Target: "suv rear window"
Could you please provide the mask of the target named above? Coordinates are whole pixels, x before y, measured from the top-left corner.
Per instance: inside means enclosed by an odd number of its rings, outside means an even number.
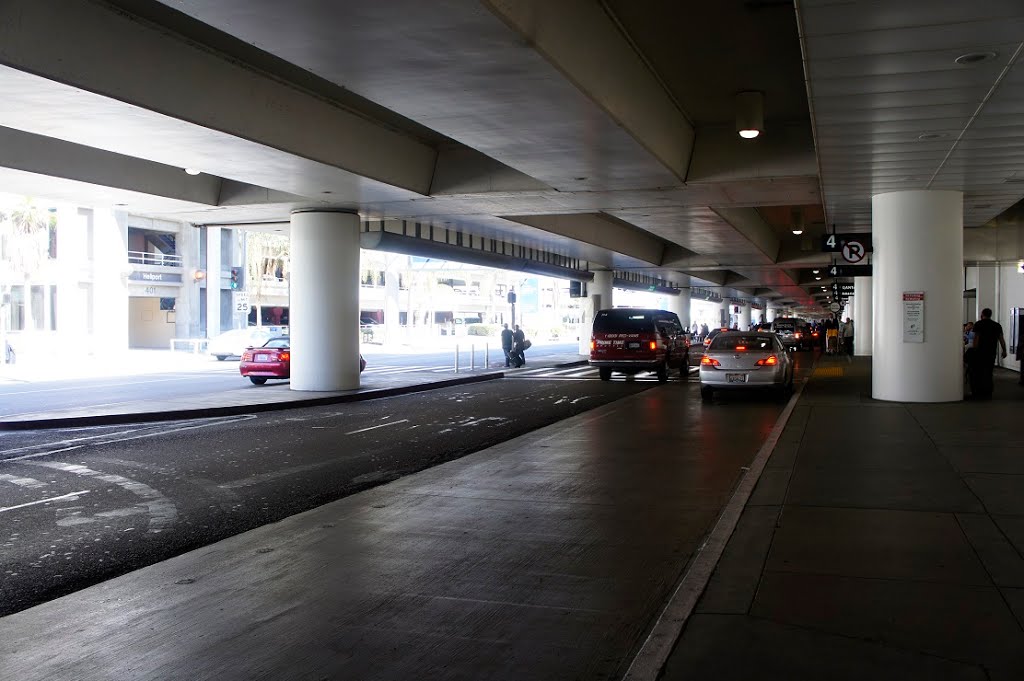
[[[598,312],[594,320],[593,331],[599,333],[646,332],[652,332],[654,328],[654,317],[652,312],[635,310],[609,310]]]
[[[794,319],[795,320],[786,320],[773,322],[773,327],[775,331],[792,331],[802,325],[799,321]]]

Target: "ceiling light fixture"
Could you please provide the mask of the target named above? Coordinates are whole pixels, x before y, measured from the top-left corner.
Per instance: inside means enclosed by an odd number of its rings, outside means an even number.
[[[796,207],[791,210],[792,233],[799,236],[803,233],[805,224],[804,223],[804,214],[802,208]]]
[[[820,270],[818,269],[813,269],[812,272],[814,274],[819,274]]]
[[[201,174],[201,171],[198,169],[189,167],[184,169],[187,174],[193,176],[195,176]]]
[[[743,139],[752,139],[757,137],[764,131],[764,102],[763,93],[758,91],[744,91],[736,94],[736,130]]]
[[[948,133],[923,133],[917,137],[918,140],[927,141],[940,139],[948,137]]]
[[[963,66],[970,66],[993,60],[997,57],[997,53],[993,51],[980,51],[963,54],[959,56],[954,60],[956,64]]]
[[[820,276],[816,276],[815,279],[820,281],[822,277]]]

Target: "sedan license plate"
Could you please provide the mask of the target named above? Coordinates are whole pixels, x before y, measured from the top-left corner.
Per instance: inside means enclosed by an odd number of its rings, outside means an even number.
[[[268,362],[269,360],[269,355],[267,354],[257,354],[255,357],[255,361],[258,362]]]
[[[726,378],[728,383],[745,383],[747,379],[747,375],[744,373],[727,373]]]
[[[639,349],[641,343],[637,342],[629,342],[626,344],[628,349]]]

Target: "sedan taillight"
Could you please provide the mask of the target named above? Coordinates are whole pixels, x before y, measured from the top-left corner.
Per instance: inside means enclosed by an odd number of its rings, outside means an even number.
[[[720,362],[717,360],[707,356],[701,357],[701,364],[705,366],[720,366]]]
[[[242,355],[242,361],[252,361],[252,353],[248,351],[244,351]]]
[[[279,361],[290,361],[290,352],[288,351],[284,351],[279,353]]]
[[[774,355],[770,355],[769,357],[761,359],[756,362],[756,366],[776,366],[778,363],[778,358]]]

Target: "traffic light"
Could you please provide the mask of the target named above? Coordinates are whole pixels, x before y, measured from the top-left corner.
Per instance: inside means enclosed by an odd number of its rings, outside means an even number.
[[[234,290],[240,288],[241,284],[240,277],[240,268],[233,267],[231,270],[231,275],[230,288]]]

